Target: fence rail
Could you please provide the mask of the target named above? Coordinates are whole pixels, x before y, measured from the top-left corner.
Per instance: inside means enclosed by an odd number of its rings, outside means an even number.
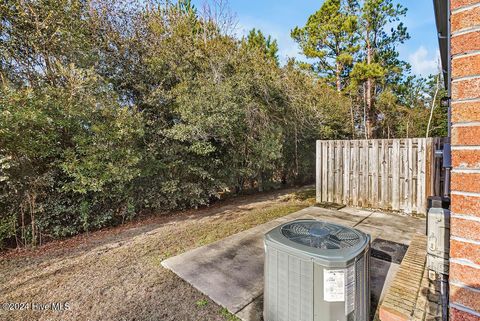
[[[410,139],[351,140],[317,141],[316,150],[316,196],[317,202],[331,202],[353,206],[384,209],[425,214],[427,206],[427,197],[433,195],[443,195],[443,174],[441,164],[441,159],[435,157],[435,150],[442,148],[446,138],[412,138]]]

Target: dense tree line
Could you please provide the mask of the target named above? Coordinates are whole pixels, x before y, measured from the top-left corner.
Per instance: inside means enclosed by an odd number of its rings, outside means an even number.
[[[349,138],[352,131],[344,123],[349,111],[349,100],[335,92],[323,80],[300,68],[292,61],[283,67],[279,66],[276,42],[255,29],[242,40],[231,35],[230,24],[223,8],[211,7],[200,12],[187,1],[175,3],[65,0],[16,1],[8,0],[0,3],[0,243],[24,246],[124,222],[141,211],[178,209],[206,204],[226,192],[240,192],[245,189],[264,189],[280,184],[301,183],[312,179],[314,162],[314,140],[320,138]]]
[[[328,0],[303,29],[295,29],[292,33],[308,57],[319,57],[319,63],[313,66],[291,60],[282,66],[279,62],[277,42],[256,29],[240,40],[233,35],[231,18],[220,1],[199,11],[187,0],[175,2],[99,0],[5,0],[0,6],[0,245],[34,246],[47,240],[76,234],[123,222],[143,211],[160,211],[205,205],[225,193],[239,193],[247,189],[263,190],[284,184],[304,183],[313,180],[315,139],[343,139],[361,137],[365,123],[363,116],[370,122],[369,136],[386,137],[424,136],[435,81],[401,76],[404,71],[392,46],[398,39],[376,42],[369,64],[359,44],[358,29],[365,35],[372,31],[359,27],[359,11],[354,5]],[[366,84],[371,79],[372,104],[366,114],[362,113]],[[431,135],[442,129],[442,117],[434,114]],[[403,9],[395,9],[394,15],[400,15]],[[388,37],[371,25],[381,37]],[[391,3],[378,0],[364,3]]]
[[[292,32],[292,36],[300,46],[304,54],[315,62],[304,67],[318,73],[340,92],[351,99],[351,122],[353,136],[361,138],[384,138],[442,136],[446,135],[446,110],[439,108],[439,100],[446,94],[442,88],[441,73],[425,78],[412,75],[410,71],[411,66],[400,59],[397,46],[407,41],[410,37],[402,20],[406,16],[407,9],[391,0],[325,0],[319,10],[310,16],[304,27],[296,27]],[[435,111],[430,118],[430,110]]]

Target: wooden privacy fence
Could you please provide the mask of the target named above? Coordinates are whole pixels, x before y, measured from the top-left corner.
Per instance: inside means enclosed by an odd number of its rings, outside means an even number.
[[[386,209],[411,213],[415,212],[425,214],[427,206],[427,197],[434,195],[443,195],[443,174],[441,165],[442,159],[435,156],[435,150],[443,149],[444,138],[413,138],[411,139],[350,140],[317,141],[316,150],[316,198],[318,203],[331,202],[353,206]]]

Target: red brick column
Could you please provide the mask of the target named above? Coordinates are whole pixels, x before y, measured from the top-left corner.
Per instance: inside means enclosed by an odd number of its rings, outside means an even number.
[[[450,316],[452,321],[461,321],[480,320],[480,0],[450,0],[451,28],[452,122],[452,162],[451,191],[452,201],[450,267]]]

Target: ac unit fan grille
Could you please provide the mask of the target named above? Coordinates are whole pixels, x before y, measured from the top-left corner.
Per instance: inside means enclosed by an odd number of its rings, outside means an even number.
[[[357,244],[360,242],[360,237],[354,230],[337,225],[317,221],[315,222],[293,222],[282,227],[282,234],[288,239],[294,242],[311,247],[323,249],[339,249],[348,248]]]

